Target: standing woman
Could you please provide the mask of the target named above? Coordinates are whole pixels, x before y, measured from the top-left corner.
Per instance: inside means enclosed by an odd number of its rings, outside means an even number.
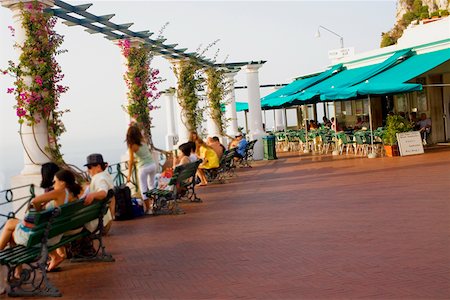
[[[130,182],[131,176],[136,156],[139,184],[143,202],[144,200],[145,209],[146,213],[151,214],[153,205],[145,194],[154,183],[154,179],[156,174],[156,165],[153,160],[152,155],[147,145],[142,144],[143,137],[139,128],[135,125],[131,125],[127,132],[126,141],[129,151],[129,158],[127,182]]]

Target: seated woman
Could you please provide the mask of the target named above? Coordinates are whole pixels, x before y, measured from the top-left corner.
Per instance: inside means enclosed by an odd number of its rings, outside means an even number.
[[[36,197],[31,200],[31,205],[38,211],[45,209],[51,209],[70,202],[78,198],[78,197],[81,192],[81,186],[75,182],[75,177],[73,173],[67,170],[60,170],[55,174],[54,181],[53,190]],[[8,219],[0,236],[0,250],[4,249],[9,242],[12,245],[22,245],[26,246],[34,225],[30,219],[25,216],[24,220],[12,219]],[[64,260],[55,250],[49,254],[51,260],[48,267],[49,271],[55,268]],[[48,240],[49,245],[57,244],[63,235],[59,235]]]
[[[196,143],[197,153],[198,157],[204,161],[199,165],[198,170],[198,175],[201,181],[199,185],[202,186],[207,185],[207,180],[204,171],[204,169],[211,169],[218,168],[219,166],[219,159],[215,151],[210,147],[201,139],[199,138]]]
[[[176,157],[173,161],[173,168],[178,167],[176,166],[187,164],[191,162],[190,158],[189,158],[191,154],[191,145],[188,143],[183,143],[177,148],[179,149],[178,153],[178,157]]]

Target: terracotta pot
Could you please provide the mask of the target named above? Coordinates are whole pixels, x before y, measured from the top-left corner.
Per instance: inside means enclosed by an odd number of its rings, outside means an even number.
[[[385,152],[387,157],[399,156],[399,152],[398,147],[397,145],[389,146],[391,145],[384,145]]]

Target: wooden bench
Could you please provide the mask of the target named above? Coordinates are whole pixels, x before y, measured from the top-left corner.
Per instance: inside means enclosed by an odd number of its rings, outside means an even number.
[[[248,142],[246,146],[243,158],[240,160],[239,165],[242,167],[248,167],[252,168],[252,166],[250,165],[253,160],[254,146],[256,144],[257,140],[253,140],[249,142]]]
[[[208,182],[214,182],[214,181],[222,183],[228,178],[234,176],[235,169],[234,158],[236,155],[237,148],[231,148],[233,149],[226,150],[223,154],[220,160],[219,167],[213,169],[205,170],[205,174]]]
[[[0,264],[8,267],[8,282],[10,286],[9,296],[50,296],[57,297],[62,296],[61,292],[54,286],[48,280],[46,268],[49,252],[83,237],[88,237],[98,242],[95,254],[91,257],[85,257],[76,261],[84,261],[89,260],[110,262],[114,260],[111,255],[106,253],[102,239],[103,221],[103,217],[109,207],[109,203],[114,192],[111,189],[104,200],[99,201],[95,201],[90,205],[84,205],[84,199],[77,200],[59,207],[52,209],[38,212],[30,210],[29,214],[34,217],[34,227],[28,241],[26,246],[19,245],[5,249],[0,252]],[[92,233],[84,229],[80,233],[73,235],[63,236],[58,244],[52,245],[48,245],[48,240],[54,237],[69,231],[83,227],[88,221],[99,219],[98,225],[95,231]],[[22,270],[18,279],[14,277],[15,271],[18,266],[22,266]]]
[[[198,160],[198,161],[183,165],[177,166],[174,170],[173,175],[168,184],[168,186],[173,186],[173,189],[169,190],[158,189],[156,188],[147,192],[146,195],[153,200],[153,210],[155,214],[176,214],[185,213],[178,207],[178,201],[185,200],[192,202],[201,202],[201,199],[197,197],[195,192],[196,178],[196,173],[199,165],[201,164],[202,160]]]

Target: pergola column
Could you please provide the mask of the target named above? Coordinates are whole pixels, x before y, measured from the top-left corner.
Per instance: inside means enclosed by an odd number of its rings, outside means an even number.
[[[206,127],[207,125],[207,136],[210,137],[215,137],[213,136],[219,137],[219,139],[222,137],[219,128],[217,124],[214,120],[212,116],[214,113],[210,103],[210,101],[208,97],[208,87],[205,85],[206,104],[206,108],[208,111],[209,115],[207,118]]]
[[[41,165],[50,161],[46,148],[49,147],[49,135],[47,125],[45,119],[40,122],[32,126],[27,125],[26,121],[22,124],[20,133],[24,154],[24,166],[19,175],[11,177],[11,186],[16,187],[30,184],[34,184],[36,194],[43,193],[39,186],[41,179]],[[27,10],[27,4],[34,2],[30,0],[0,0],[2,6],[10,9],[13,14],[13,26],[15,30],[15,42],[19,45],[23,45],[27,37],[26,32],[22,23],[22,13],[19,4],[21,1],[24,5],[24,10]],[[26,198],[29,194],[27,189],[18,189],[14,195],[15,199]],[[43,9],[54,6],[54,2],[50,0],[41,0],[37,2],[41,4]],[[13,210],[19,209],[23,202],[21,201],[12,202]],[[23,219],[25,212],[23,208],[15,217],[19,219]],[[33,79],[27,76],[23,79],[25,83],[30,85]],[[20,47],[16,47],[18,58],[22,53]]]
[[[174,145],[176,145],[178,141],[178,137],[176,133],[175,126],[175,117],[174,119],[175,112],[174,97],[175,91],[176,90],[171,88],[162,93],[163,98],[164,97],[165,101],[163,101],[166,105],[167,128],[166,141],[166,150],[170,151],[174,149]]]
[[[177,109],[175,111],[175,120],[177,124],[178,130],[177,128],[178,136],[178,142],[177,146],[188,141],[189,137],[190,131],[187,125],[187,121],[181,105],[180,105],[177,93],[175,95],[176,102],[175,100],[175,105]],[[170,60],[170,61],[175,69],[180,70],[180,63],[184,60],[176,59],[175,59]],[[178,82],[178,77],[177,80]]]
[[[236,107],[235,94],[235,77],[238,72],[229,72],[225,73],[226,87],[229,89],[226,93],[227,97],[226,102],[225,114],[226,118],[229,122],[226,130],[227,135],[233,137],[238,134],[238,127]]]
[[[145,43],[143,41],[137,38],[129,38],[131,39],[127,39],[130,43],[130,48],[136,48],[140,46]],[[128,73],[128,58],[123,55],[122,54],[122,58],[124,67],[124,73],[125,75],[127,71]],[[126,126],[128,127],[130,123],[137,121],[131,116],[127,113],[126,116]],[[128,93],[128,89],[126,89],[126,93],[124,98],[126,99],[124,105],[127,106],[130,104],[131,99],[129,99],[127,93]],[[120,43],[124,41],[126,39],[118,39],[120,40],[116,40],[112,41],[118,46],[120,46]]]
[[[250,64],[245,67],[247,78],[248,104],[249,102],[249,135],[251,140],[259,140],[255,145],[253,158],[256,160],[260,160],[263,159],[263,146],[262,137],[267,136],[263,129],[262,120],[262,112],[261,107],[260,96],[258,71],[262,64]]]
[[[285,130],[285,127],[283,121],[283,109],[275,109],[274,112],[275,117],[274,131]],[[278,86],[274,86],[276,87],[273,87],[274,92],[280,89],[282,87]]]
[[[24,167],[20,174],[24,176],[31,175],[40,175],[41,165],[50,161],[50,159],[46,149],[49,147],[49,136],[46,122],[43,118],[39,123],[29,126],[26,121],[22,124],[20,133],[24,151]],[[10,9],[13,13],[13,18],[15,33],[15,40],[18,45],[23,45],[27,37],[25,29],[22,23],[22,14],[19,3],[24,3],[23,9],[27,11],[27,5],[34,2],[30,0],[24,0],[20,1],[16,0],[0,0],[2,6]],[[37,3],[41,4],[43,9],[53,6],[53,1],[47,0],[42,0]],[[25,83],[30,85],[33,79],[28,76],[23,79]],[[21,54],[21,48],[16,46],[18,58]],[[37,114],[35,117],[40,118]]]

